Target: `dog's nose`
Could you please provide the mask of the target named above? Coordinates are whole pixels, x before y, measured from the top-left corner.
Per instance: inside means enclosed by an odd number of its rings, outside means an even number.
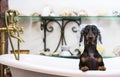
[[[89,40],[92,40],[93,38],[93,33],[91,29],[89,32],[89,37],[88,35]]]
[[[93,37],[89,37],[89,38],[91,41]]]

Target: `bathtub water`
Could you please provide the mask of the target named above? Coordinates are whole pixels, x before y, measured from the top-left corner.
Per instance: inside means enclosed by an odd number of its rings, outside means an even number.
[[[120,77],[120,57],[108,58],[104,58],[104,62],[107,69],[105,70],[107,71],[92,71],[82,72],[82,71],[78,69],[79,59],[75,59],[61,58],[52,57],[36,55],[28,54],[22,54],[20,55],[20,59],[19,61],[15,60],[14,56],[12,55],[14,54],[4,54],[6,55],[1,55],[0,58],[0,63],[5,65],[9,66],[12,74],[12,77],[67,77],[65,76],[70,77]]]

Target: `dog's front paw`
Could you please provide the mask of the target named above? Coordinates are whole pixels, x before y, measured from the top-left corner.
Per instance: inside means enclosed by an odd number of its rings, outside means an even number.
[[[84,72],[90,69],[86,66],[83,67],[81,67],[80,70],[82,70]]]
[[[107,69],[103,66],[99,66],[98,69],[98,70],[102,70],[103,71]]]

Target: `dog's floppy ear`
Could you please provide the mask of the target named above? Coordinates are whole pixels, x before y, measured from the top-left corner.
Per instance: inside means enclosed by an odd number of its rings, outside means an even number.
[[[101,44],[102,44],[102,38],[99,28],[98,30],[98,38]]]
[[[81,31],[80,42],[84,41],[83,40],[84,34],[84,27]]]

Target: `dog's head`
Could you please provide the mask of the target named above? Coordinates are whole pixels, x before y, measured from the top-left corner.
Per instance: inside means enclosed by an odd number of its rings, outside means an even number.
[[[97,43],[97,37],[102,45],[100,30],[99,32],[99,29],[94,25],[86,25],[88,26],[84,26],[86,27],[82,29],[81,34],[80,41],[81,43],[84,37],[84,42],[85,44],[94,45]]]

